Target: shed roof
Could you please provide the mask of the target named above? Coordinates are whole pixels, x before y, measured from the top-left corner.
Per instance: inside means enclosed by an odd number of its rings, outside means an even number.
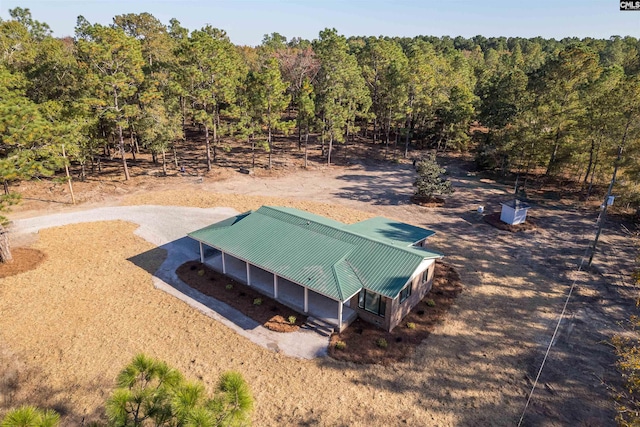
[[[529,209],[531,206],[528,204],[518,199],[513,199],[506,202],[501,203],[501,205],[509,207],[515,210]]]
[[[398,239],[393,243],[377,238],[382,234],[383,219],[373,221],[369,225],[379,224],[378,230],[362,224],[354,230],[346,224],[300,210],[290,208],[262,206],[259,210],[244,213],[188,234],[192,238],[223,251],[331,298],[344,301],[364,288],[391,298],[396,297],[423,259],[442,258],[442,254],[419,247],[400,244]],[[424,237],[431,235],[432,231],[404,224],[410,240],[422,230]],[[389,224],[403,224],[386,219]],[[369,228],[369,232],[357,232]]]

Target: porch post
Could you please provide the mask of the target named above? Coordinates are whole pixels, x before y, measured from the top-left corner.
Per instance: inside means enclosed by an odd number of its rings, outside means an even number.
[[[225,257],[225,253],[222,251],[221,250],[222,256],[222,269],[223,274],[226,274],[226,270]]]
[[[274,272],[273,277],[274,294],[274,298],[277,299],[278,297],[278,277]]]
[[[248,286],[251,286],[250,271],[250,265],[247,261],[246,263],[246,267],[247,283]]]
[[[306,287],[304,287],[304,313],[308,313],[308,288]]]
[[[342,301],[338,301],[338,332],[341,332],[342,328],[342,323],[343,305]]]
[[[203,246],[202,242],[199,242],[200,260],[201,263],[204,263],[204,257]]]

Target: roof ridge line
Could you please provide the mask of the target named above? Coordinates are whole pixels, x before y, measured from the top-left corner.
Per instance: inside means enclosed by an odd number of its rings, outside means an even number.
[[[332,274],[333,274],[336,285],[337,290],[339,295],[340,301],[343,301],[344,296],[341,288],[340,283],[336,269],[336,263],[345,261],[344,257],[337,262],[332,265]]]
[[[358,271],[351,263],[351,262],[345,259],[345,262],[354,273],[359,282],[362,284],[362,288],[369,288],[366,283],[361,276]]]
[[[364,239],[370,241],[380,244],[384,245],[391,248],[403,251],[403,252],[418,256],[421,255],[416,254],[409,250],[406,250],[401,247],[396,246],[383,241],[379,240],[348,230],[341,228],[334,227],[315,221],[311,219],[307,221],[312,221],[316,224],[327,227],[347,233]],[[297,216],[288,212],[282,211],[277,209],[277,207],[269,206],[264,205],[264,207],[280,212],[287,215],[303,219],[301,216]],[[350,224],[341,223],[346,226]],[[295,208],[288,208],[291,209],[297,209]]]

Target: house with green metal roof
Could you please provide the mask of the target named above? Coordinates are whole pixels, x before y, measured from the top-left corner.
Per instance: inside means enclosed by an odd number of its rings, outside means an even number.
[[[188,234],[200,244],[200,261],[299,311],[329,323],[340,331],[358,317],[391,331],[430,290],[433,279],[435,260],[444,256],[427,248],[425,242],[435,232],[382,217],[376,217],[353,224],[346,224],[300,210],[282,207],[264,207],[235,216]]]

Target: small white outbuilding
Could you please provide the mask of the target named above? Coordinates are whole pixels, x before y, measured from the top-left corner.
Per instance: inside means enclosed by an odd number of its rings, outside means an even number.
[[[514,199],[507,202],[501,203],[502,207],[500,219],[501,221],[511,225],[515,225],[526,222],[527,213],[528,210],[531,206],[517,199]]]

